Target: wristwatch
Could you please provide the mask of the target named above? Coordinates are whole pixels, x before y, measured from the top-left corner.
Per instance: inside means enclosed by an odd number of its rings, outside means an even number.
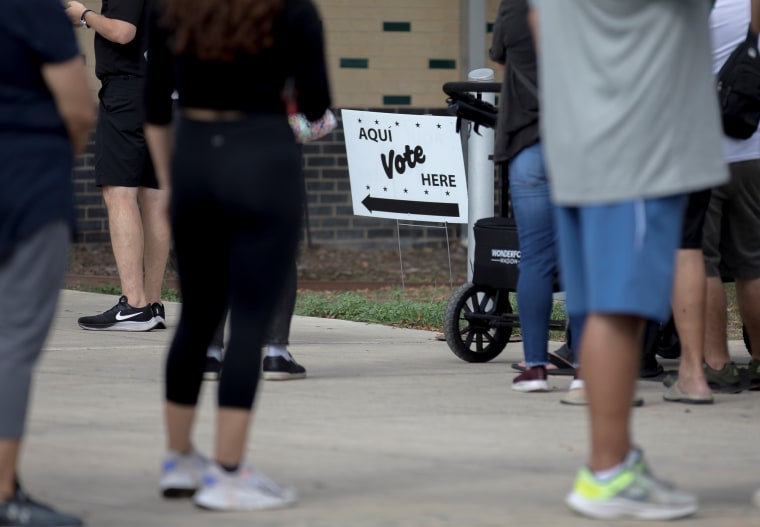
[[[85,9],[82,13],[80,20],[81,25],[85,27],[86,28],[90,28],[86,21],[86,14],[90,12],[95,12],[91,9]]]

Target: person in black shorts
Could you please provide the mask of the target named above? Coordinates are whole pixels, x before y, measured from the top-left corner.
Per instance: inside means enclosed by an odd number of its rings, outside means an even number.
[[[165,327],[165,316],[161,298],[161,291],[170,243],[170,234],[167,215],[168,193],[159,188],[143,133],[142,93],[146,67],[148,0],[103,0],[100,14],[75,1],[70,1],[66,10],[70,20],[76,25],[94,30],[95,72],[102,85],[98,95],[100,100],[96,133],[95,177],[97,185],[101,188],[108,213],[110,236],[121,284],[122,295],[117,305],[101,314],[79,318],[78,323],[85,330],[104,330],[146,331]]]
[[[751,360],[748,366],[748,389],[760,391],[760,159],[750,159],[729,164],[732,179],[729,183],[714,190],[707,214],[704,249],[707,274],[707,306],[705,372],[708,383],[714,390],[726,393],[738,393],[744,388],[738,366],[730,358],[727,343],[727,301],[722,277],[727,277],[735,281],[737,303],[746,334]]]
[[[703,369],[705,346],[706,277],[702,246],[705,217],[711,194],[711,190],[703,190],[689,195],[683,226],[680,250],[677,252],[672,305],[673,316],[676,329],[680,338],[681,356],[677,379],[671,378],[665,380],[667,388],[663,397],[665,401],[695,404],[710,404],[714,401],[711,390],[707,383]]]

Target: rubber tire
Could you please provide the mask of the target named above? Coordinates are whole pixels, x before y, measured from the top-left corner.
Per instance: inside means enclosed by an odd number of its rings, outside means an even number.
[[[468,282],[463,285],[453,293],[447,305],[444,320],[444,332],[448,346],[456,356],[467,362],[476,363],[488,362],[499,355],[504,349],[508,343],[512,333],[512,326],[489,327],[488,323],[484,321],[466,321],[465,312],[473,312],[479,314],[499,315],[513,313],[508,294],[505,290],[498,296],[501,306],[496,306],[498,290],[492,287],[483,285],[475,285]]]

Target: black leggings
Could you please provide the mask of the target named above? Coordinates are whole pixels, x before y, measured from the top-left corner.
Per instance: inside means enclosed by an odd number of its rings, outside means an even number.
[[[172,191],[171,220],[182,299],[181,319],[169,351],[166,367],[166,400],[183,405],[197,405],[207,348],[226,310],[230,312],[230,335],[225,357],[225,365],[218,389],[218,406],[246,409],[252,408],[260,373],[261,349],[272,313],[296,254],[301,218],[303,191],[300,155],[284,115],[256,115],[234,122],[201,122],[184,119],[178,125],[172,171]]]

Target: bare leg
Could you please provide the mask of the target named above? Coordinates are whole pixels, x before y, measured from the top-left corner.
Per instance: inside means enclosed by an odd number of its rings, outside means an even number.
[[[727,344],[727,334],[726,330],[727,320],[726,316],[727,302],[724,287],[719,277],[708,277],[707,281],[705,339],[704,355],[706,364],[716,370],[720,370],[730,359]]]
[[[701,250],[682,249],[677,252],[672,306],[675,324],[681,343],[681,355],[678,373],[678,384],[681,392],[692,395],[710,395],[711,391],[705,378],[703,367],[705,341],[706,279],[703,254]]]
[[[755,359],[760,359],[760,278],[749,280],[736,279],[737,302],[741,316],[749,336],[752,350],[752,357]]]
[[[193,450],[191,436],[197,407],[193,406],[181,405],[167,401],[165,404],[165,416],[168,440],[168,449],[183,454],[188,454]]]
[[[252,414],[251,411],[237,408],[220,408],[217,417],[217,430],[215,456],[216,461],[221,465],[230,466],[234,466],[238,465],[242,462]]]
[[[16,472],[18,461],[21,441],[18,439],[0,439],[0,502],[6,501],[15,494]]]
[[[148,304],[144,289],[143,257],[144,253],[144,243],[142,221],[137,199],[138,188],[129,187],[103,186],[103,195],[108,212],[111,241],[121,283],[122,294],[126,296],[133,307],[142,307]]]
[[[581,363],[589,406],[591,437],[591,455],[588,466],[593,472],[608,469],[622,462],[631,449],[630,419],[631,405],[640,364],[641,337],[644,323],[642,318],[619,315],[591,314],[587,318],[581,345]]]
[[[139,192],[139,200],[141,208],[141,220],[143,228],[144,242],[144,290],[147,302],[152,303],[161,302],[161,293],[170,246],[170,230],[167,213],[169,194],[164,190],[140,187]]]

